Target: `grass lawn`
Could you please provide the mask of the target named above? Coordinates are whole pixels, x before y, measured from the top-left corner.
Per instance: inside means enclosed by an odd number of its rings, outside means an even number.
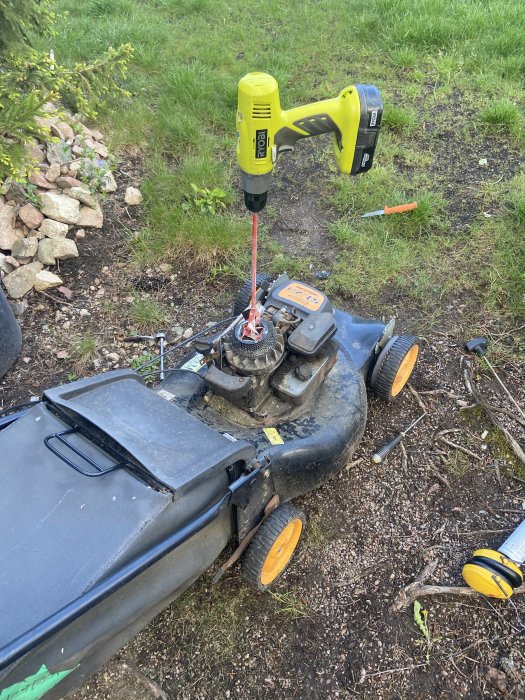
[[[343,0],[242,3],[237,0],[122,0],[57,0],[56,9],[63,14],[57,37],[50,42],[58,59],[65,63],[94,56],[108,46],[131,41],[136,51],[129,77],[130,100],[109,106],[101,115],[115,147],[141,152],[148,174],[143,186],[148,223],[132,247],[138,260],[190,254],[207,261],[214,274],[241,270],[245,276],[249,216],[239,214],[239,181],[234,149],[237,80],[250,70],[263,70],[277,77],[284,109],[337,94],[345,85],[360,82],[377,84],[382,93],[386,111],[373,171],[356,179],[338,176],[328,140],[320,141],[319,191],[334,212],[325,234],[326,246],[338,248],[327,291],[346,298],[365,292],[371,308],[386,303],[393,295],[421,308],[433,319],[433,311],[451,299],[465,298],[480,316],[489,313],[501,319],[522,313],[525,288],[525,175],[521,165],[524,140],[525,8],[513,0],[451,0],[447,4],[428,0]],[[215,215],[181,207],[192,192],[191,182],[202,188],[223,188],[228,207]],[[417,199],[420,208],[407,215],[360,220],[360,213]],[[287,173],[286,155],[278,163],[278,173]],[[301,260],[295,254],[293,264],[301,270]]]

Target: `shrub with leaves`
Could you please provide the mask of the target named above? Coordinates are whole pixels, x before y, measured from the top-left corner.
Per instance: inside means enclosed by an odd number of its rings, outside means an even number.
[[[88,63],[78,63],[70,67],[60,65],[54,57],[30,48],[31,37],[38,33],[52,34],[55,17],[50,9],[48,0],[0,0],[0,180],[9,176],[16,179],[24,176],[28,166],[24,145],[36,137],[44,136],[44,128],[35,121],[35,117],[42,116],[42,107],[45,102],[59,100],[72,111],[90,118],[96,117],[95,103],[100,105],[103,100],[116,93],[126,94],[120,83],[124,80],[133,49],[128,43],[115,49],[111,47],[101,56]]]

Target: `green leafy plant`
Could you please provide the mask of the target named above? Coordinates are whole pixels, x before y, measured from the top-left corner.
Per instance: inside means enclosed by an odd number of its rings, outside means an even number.
[[[153,360],[158,356],[150,351],[144,351],[141,355],[130,360],[129,364],[130,368],[136,371],[139,375],[143,377],[146,383],[154,383],[157,378],[157,373],[160,369],[160,361],[151,362]],[[141,366],[150,361],[151,363],[145,367]]]
[[[87,335],[76,340],[76,341],[73,345],[72,352],[75,362],[75,366],[78,371],[84,370],[94,358],[97,352],[98,344],[96,336],[92,335]]]
[[[39,209],[41,208],[42,202],[40,198],[37,193],[37,186],[29,182],[20,182],[19,185],[24,191],[26,199]]]
[[[414,610],[413,612],[414,620],[421,632],[425,640],[420,640],[425,645],[426,651],[426,661],[429,662],[430,650],[432,645],[432,641],[427,622],[428,616],[428,611],[422,608],[420,603],[417,599],[414,603]]]
[[[215,214],[218,210],[226,208],[226,203],[227,193],[223,190],[219,188],[210,189],[198,187],[195,183],[190,183],[193,192],[186,196],[186,200],[181,205],[183,210],[188,211],[195,208],[202,213],[208,213]]]
[[[88,184],[91,190],[94,192],[98,191],[103,183],[105,177],[108,172],[113,166],[113,159],[103,159],[91,147],[85,146],[82,149],[80,165],[78,172],[79,178]]]
[[[50,10],[50,2],[46,0],[21,0],[15,4],[10,0],[0,0],[0,180],[9,176],[19,179],[25,176],[30,165],[23,146],[33,138],[46,137],[46,126],[37,122],[34,117],[45,117],[42,108],[47,101],[60,101],[71,110],[93,119],[97,114],[96,109],[105,99],[115,94],[127,95],[119,83],[124,80],[133,51],[131,45],[124,44],[115,49],[111,47],[102,55],[90,62],[76,63],[70,67],[63,66],[50,54],[35,50],[30,44],[35,35],[53,34],[56,17]]]

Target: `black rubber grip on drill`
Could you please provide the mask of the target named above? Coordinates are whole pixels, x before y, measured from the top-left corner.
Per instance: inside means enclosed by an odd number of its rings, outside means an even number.
[[[373,463],[381,463],[390,453],[402,440],[404,436],[402,433],[398,433],[393,439],[384,445],[378,450],[374,453],[373,458]]]

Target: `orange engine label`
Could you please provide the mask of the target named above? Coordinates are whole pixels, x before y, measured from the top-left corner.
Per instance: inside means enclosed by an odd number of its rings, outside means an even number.
[[[283,299],[289,301],[310,311],[318,311],[326,298],[324,294],[306,285],[297,282],[293,282],[278,292],[278,296]]]

